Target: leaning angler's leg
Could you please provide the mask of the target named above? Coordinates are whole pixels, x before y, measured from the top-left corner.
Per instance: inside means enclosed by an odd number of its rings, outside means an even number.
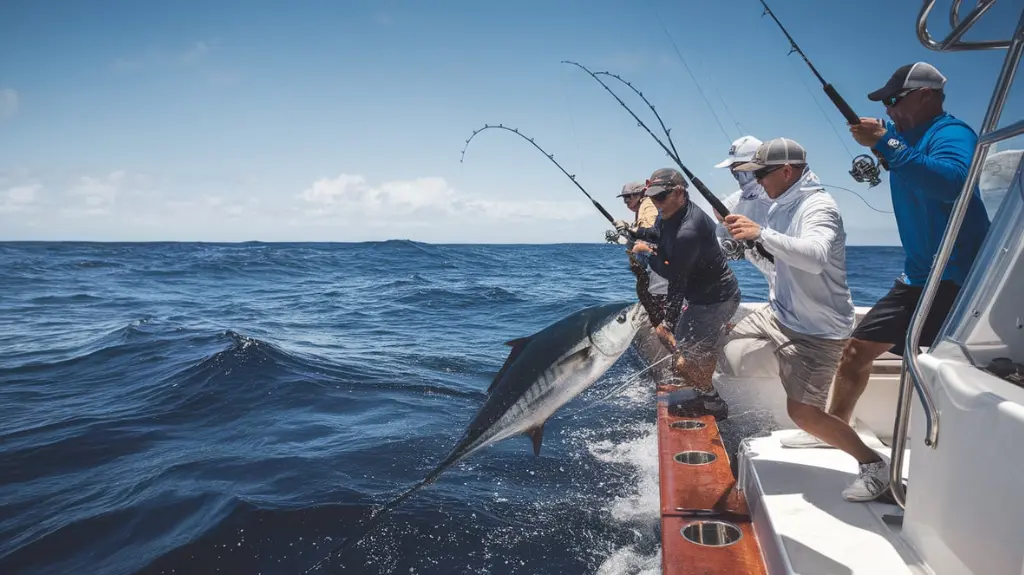
[[[851,455],[861,463],[868,463],[881,460],[880,456],[864,444],[858,435],[848,423],[833,415],[829,414],[820,406],[801,403],[787,397],[787,406],[788,414],[795,424],[805,431],[819,438],[829,444]]]
[[[851,455],[858,461],[860,470],[858,478],[843,494],[849,500],[863,501],[877,498],[888,486],[888,463],[877,453],[866,445],[848,423],[824,410],[828,390],[842,351],[841,342],[809,338],[793,339],[790,344],[779,349],[777,353],[780,366],[780,376],[787,394],[787,411],[794,423],[806,432]]]
[[[892,348],[894,344],[860,340],[850,338],[845,345],[835,378],[833,394],[828,412],[846,422],[850,422],[857,402],[866,388],[870,375],[874,360]]]
[[[692,382],[693,387],[705,393],[712,393],[714,389],[712,383],[720,345],[727,335],[729,330],[727,326],[734,316],[740,304],[740,297],[738,293],[724,302],[693,307],[693,312],[689,319],[689,331],[687,335],[687,348],[684,352],[685,362],[681,370],[685,378]],[[678,335],[676,341],[681,341]]]
[[[891,349],[895,353],[901,356],[905,336],[922,290],[897,281],[886,295],[878,301],[861,320],[845,346],[835,378],[832,401],[828,412],[846,421],[850,421],[856,404],[868,384],[874,360]]]

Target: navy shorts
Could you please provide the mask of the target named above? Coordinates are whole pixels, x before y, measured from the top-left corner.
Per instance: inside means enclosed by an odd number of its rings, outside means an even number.
[[[851,337],[859,340],[894,344],[891,353],[902,356],[911,319],[923,292],[923,286],[911,286],[901,281],[897,280],[891,290],[872,307],[857,326]],[[954,303],[960,290],[959,286],[948,280],[942,280],[939,285],[932,305],[924,324],[919,344],[925,347],[931,346]]]

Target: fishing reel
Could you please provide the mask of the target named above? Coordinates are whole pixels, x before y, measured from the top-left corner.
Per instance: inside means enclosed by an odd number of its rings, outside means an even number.
[[[879,168],[872,157],[866,154],[862,154],[854,158],[850,173],[854,180],[860,183],[868,183],[871,188],[881,183]]]
[[[720,242],[724,254],[728,261],[745,259],[745,249],[742,242],[732,239],[724,239]]]

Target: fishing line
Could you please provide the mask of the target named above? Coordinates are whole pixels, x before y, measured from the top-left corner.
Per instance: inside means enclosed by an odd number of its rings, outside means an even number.
[[[648,2],[653,12],[655,13],[656,19],[672,45],[677,55],[707,106],[723,134],[731,145],[732,139],[728,134],[719,118],[692,72],[675,41],[664,24],[654,4],[653,0]]]
[[[738,132],[741,136],[744,134],[749,133],[742,127],[740,123],[732,113],[725,99],[718,89],[716,84],[713,79],[713,75],[709,72],[707,72],[708,77],[712,87],[718,96],[731,120],[737,128]]]
[[[677,165],[698,191],[705,199],[723,218],[730,214],[720,199],[713,194],[705,184],[682,163],[671,137],[670,131],[665,125],[653,104],[631,83],[617,75],[607,71],[595,73],[577,62],[563,60],[562,63],[573,65],[583,70],[602,86],[637,122],[658,144]],[[600,79],[598,75],[606,75],[616,79],[627,86],[643,100],[654,114],[665,133],[670,145],[671,149],[656,135],[646,125],[605,82]],[[754,249],[763,257],[774,263],[774,256],[765,249],[761,243],[747,240],[746,244],[749,248]]]
[[[629,377],[623,383],[616,386],[609,392],[600,398],[592,402],[584,408],[580,409],[577,413],[581,413],[621,392],[631,385],[638,381],[641,376],[663,362],[675,356],[671,354],[663,358],[656,361],[647,367]]]
[[[883,210],[875,207],[869,203],[866,199],[857,192],[851,189],[840,186],[828,184],[819,184],[825,187],[829,187],[838,189],[846,191],[851,193],[858,197],[867,207],[879,213],[886,214],[892,214],[895,212]]]

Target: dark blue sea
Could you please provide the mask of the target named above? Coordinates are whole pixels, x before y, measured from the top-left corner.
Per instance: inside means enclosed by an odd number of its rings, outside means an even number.
[[[484,246],[391,242],[354,244],[58,243],[0,243],[0,574],[286,574],[303,572],[356,530],[373,508],[424,476],[457,441],[509,351],[504,341],[525,336],[582,307],[636,297],[622,247],[607,245]],[[470,456],[403,504],[363,541],[318,572],[440,574],[456,573],[591,574],[659,573],[660,567],[654,396],[649,380],[590,410],[588,402],[644,366],[631,350],[592,388],[568,404],[547,423],[541,456],[534,457],[528,437],[512,438]],[[848,260],[855,303],[869,306],[889,288],[902,267],[902,248],[850,247]],[[764,301],[766,286],[752,265],[735,263],[747,301]]]

